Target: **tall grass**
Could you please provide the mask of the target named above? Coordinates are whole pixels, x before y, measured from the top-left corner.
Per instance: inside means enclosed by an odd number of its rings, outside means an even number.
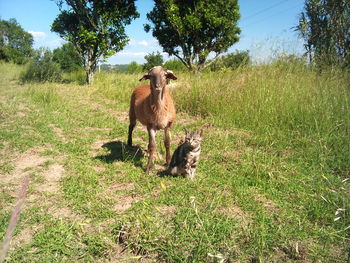
[[[103,72],[96,74],[94,85],[97,87],[95,95],[97,96],[101,96],[108,99],[112,100],[116,103],[126,108],[128,107],[130,100],[130,96],[133,89],[138,85],[140,85],[139,79],[141,78],[140,73],[127,74],[123,73],[116,74],[110,73]]]
[[[22,73],[23,70],[25,69],[23,65],[19,65],[12,63],[6,63],[2,61],[0,61],[0,73],[1,71],[0,77],[0,81],[4,82],[7,81],[9,82],[12,81],[16,80],[17,81]]]
[[[287,150],[297,148],[303,160],[325,168],[329,168],[335,172],[343,174],[348,172],[348,165],[350,161],[350,112],[350,73],[335,69],[326,70],[319,72],[298,61],[287,61],[280,60],[268,65],[242,67],[234,71],[225,72],[208,72],[196,75],[187,73],[175,72],[178,77],[178,84],[173,93],[178,112],[185,112],[191,115],[206,118],[220,127],[231,127],[249,130],[258,135],[261,144],[269,144]],[[94,85],[98,87],[98,95],[110,99],[127,108],[133,88],[140,84],[137,80],[141,77],[140,74],[120,74],[98,73]]]
[[[231,127],[249,130],[258,136],[258,143],[266,145],[273,145],[282,149],[298,149],[301,159],[321,167],[330,169],[334,172],[342,174],[347,173],[350,160],[350,104],[350,73],[335,69],[331,69],[318,72],[298,61],[287,61],[279,60],[268,65],[242,67],[234,71],[224,72],[208,72],[196,75],[176,71],[178,86],[174,89],[173,94],[178,112],[185,112],[194,116],[201,116],[221,127]],[[132,90],[141,83],[138,80],[142,74],[115,74],[103,72],[96,74],[95,79],[93,96],[107,98],[127,110]],[[38,91],[31,90],[32,95],[38,100],[49,102],[56,100],[51,87]],[[78,83],[83,77],[83,72],[64,76]],[[15,65],[7,65],[1,68],[6,71],[11,70],[20,72]]]
[[[267,143],[288,149],[297,146],[307,160],[312,160],[315,164],[326,165],[336,171],[345,172],[350,162],[350,149],[348,141],[350,141],[350,73],[334,70],[330,70],[319,73],[299,63],[280,62],[269,65],[241,68],[235,72],[217,73],[209,73],[195,76],[191,75],[183,76],[186,84],[176,89],[174,96],[179,110],[194,115],[209,117],[217,125],[224,127],[234,127],[246,129],[263,136]]]

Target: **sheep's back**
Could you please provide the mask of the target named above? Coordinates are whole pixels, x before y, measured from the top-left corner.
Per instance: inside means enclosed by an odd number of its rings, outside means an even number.
[[[169,93],[164,94],[164,98],[167,108],[157,112],[154,106],[151,105],[150,97],[151,93],[150,85],[141,85],[135,89],[132,95],[132,102],[134,105],[134,109],[136,117],[142,124],[146,126],[150,124],[154,124],[158,129],[163,129],[167,126],[169,122],[174,122],[176,113],[173,101]]]

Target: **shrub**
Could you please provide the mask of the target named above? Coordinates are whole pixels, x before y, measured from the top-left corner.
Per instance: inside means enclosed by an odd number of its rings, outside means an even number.
[[[234,53],[228,54],[219,58],[210,66],[210,70],[213,71],[218,71],[222,69],[225,71],[228,69],[234,70],[241,66],[245,66],[250,64],[251,63],[251,59],[249,53],[249,51],[237,51]]]
[[[173,70],[175,72],[183,71],[187,71],[188,70],[187,68],[180,60],[175,58],[176,59],[172,59],[165,62],[164,67],[170,70]]]
[[[133,61],[128,65],[127,69],[127,73],[133,74],[134,73],[139,73],[143,71],[143,70],[142,66],[137,63],[138,62]]]
[[[34,60],[30,62],[28,66],[26,71],[21,75],[21,80],[24,82],[58,82],[62,81],[62,70],[60,69],[60,65],[52,61],[52,52],[48,50],[40,49],[42,50],[38,50]]]
[[[154,52],[150,53],[144,57],[146,61],[147,62],[143,64],[143,70],[146,71],[150,70],[152,67],[157,66],[162,66],[164,62],[163,58],[160,52],[158,51],[156,52]]]
[[[52,60],[60,65],[60,68],[65,72],[73,72],[78,70],[82,68],[83,64],[83,60],[81,58],[79,54],[75,49],[73,45],[74,44],[67,42],[69,43],[66,43],[62,46],[53,50]]]

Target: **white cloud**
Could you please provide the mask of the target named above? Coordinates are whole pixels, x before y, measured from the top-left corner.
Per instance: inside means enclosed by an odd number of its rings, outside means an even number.
[[[66,41],[64,39],[60,38],[55,38],[57,39],[54,39],[50,41],[49,40],[46,44],[50,49],[54,49],[62,46]]]
[[[134,47],[138,46],[147,47],[154,47],[158,45],[158,41],[154,39],[152,40],[145,40],[137,41],[133,39],[130,39],[129,43],[128,44],[129,46]]]
[[[134,46],[138,43],[133,39],[130,39],[128,43],[129,46]]]
[[[148,54],[147,52],[128,52],[122,51],[120,52],[119,52],[115,55],[113,56],[120,56],[135,57],[142,57],[142,58]]]
[[[148,54],[147,52],[134,52],[126,51],[122,51],[112,56],[108,59],[107,63],[114,64],[128,64],[132,61],[135,61],[140,64],[146,63],[145,62],[144,56]]]
[[[28,31],[28,33],[32,34],[32,37],[33,35],[35,41],[41,41],[45,39],[46,37],[46,36],[45,32],[38,32],[32,31]]]
[[[34,48],[46,47],[50,49],[54,49],[59,47],[63,45],[65,42],[65,40],[59,37],[58,38],[56,34],[50,32],[50,33],[43,32],[37,31],[27,31],[33,36],[34,40]]]
[[[149,46],[150,44],[151,43],[145,40],[143,40],[137,43],[142,46]]]

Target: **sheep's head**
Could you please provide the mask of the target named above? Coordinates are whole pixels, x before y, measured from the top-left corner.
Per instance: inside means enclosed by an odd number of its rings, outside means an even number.
[[[150,81],[151,88],[153,91],[160,92],[165,88],[166,84],[168,84],[170,79],[176,80],[177,78],[172,71],[164,69],[162,66],[156,66],[152,68],[151,68],[148,73],[143,76],[140,80],[140,81],[149,79]]]

